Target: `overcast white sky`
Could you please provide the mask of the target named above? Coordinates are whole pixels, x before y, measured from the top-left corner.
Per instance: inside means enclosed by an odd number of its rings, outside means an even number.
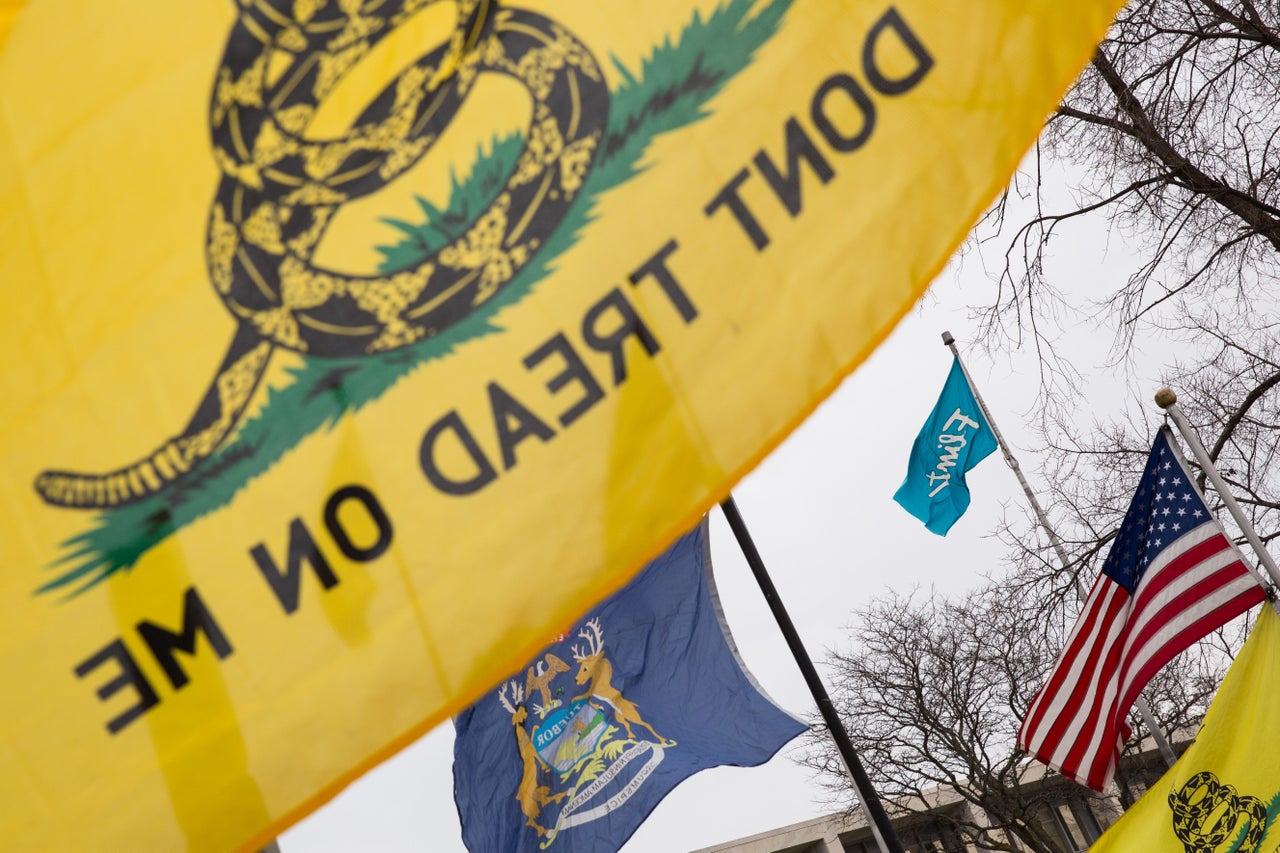
[[[1020,512],[1022,492],[997,452],[969,474],[973,505],[945,538],[934,536],[890,500],[905,472],[909,447],[940,391],[951,360],[939,334],[949,328],[966,354],[966,362],[1000,427],[1016,450],[1029,444],[1024,418],[1032,414],[1036,389],[1034,353],[1020,352],[990,360],[966,346],[974,326],[963,305],[981,302],[992,290],[977,258],[943,273],[921,305],[905,318],[891,337],[791,438],[735,489],[735,496],[782,597],[820,669],[824,650],[841,645],[853,610],[882,592],[931,585],[945,592],[961,592],[1003,563],[1004,551],[991,534],[1006,504]],[[464,851],[452,795],[452,730],[446,724],[363,778],[279,840],[284,853],[335,851]],[[803,742],[798,739],[767,765],[756,768],[717,768],[695,775],[672,792],[624,848],[625,853],[664,853],[693,850],[828,813],[821,791],[795,761]],[[728,620],[746,662],[765,689],[784,707],[804,717],[814,713],[814,704],[718,509],[711,520],[715,573]],[[1059,282],[1078,291],[1122,274],[1096,226],[1082,226],[1055,244]],[[1085,365],[1101,365],[1111,340],[1106,332],[1079,326],[1064,343]],[[1101,371],[1080,404],[1104,417],[1117,413],[1126,392]],[[1020,459],[1035,487],[1037,458],[1024,450]],[[1156,386],[1142,387],[1140,403],[1147,405]]]

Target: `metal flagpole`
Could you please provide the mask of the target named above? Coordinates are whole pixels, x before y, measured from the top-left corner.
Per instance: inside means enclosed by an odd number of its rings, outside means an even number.
[[[866,772],[814,666],[774,586],[733,498],[730,494],[720,505],[725,516],[800,669],[827,726],[848,769],[873,834],[882,853],[904,853],[881,802]]]
[[[1007,445],[982,397],[973,382],[961,358],[953,337],[948,330],[942,333],[942,342],[950,348],[981,411],[990,427],[1007,464],[1014,472],[1041,526],[1047,534],[1064,570],[1068,567],[1070,562],[1061,539],[1056,533],[1024,475],[1018,462]],[[1147,729],[1151,734],[1167,766],[1171,768],[1176,760],[1176,754],[1158,726],[1149,706],[1140,695],[1134,706]],[[1079,602],[1083,603],[1087,600],[1088,592],[1077,574],[1074,580],[1074,586]]]
[[[1155,402],[1171,417],[1205,473],[1255,552],[1261,564],[1274,585],[1280,588],[1280,569],[1265,547],[1257,533],[1221,477],[1197,435],[1176,405],[1176,395],[1171,389],[1163,388],[1155,396]]]

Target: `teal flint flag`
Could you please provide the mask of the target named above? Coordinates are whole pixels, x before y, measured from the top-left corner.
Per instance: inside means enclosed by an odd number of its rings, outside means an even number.
[[[957,358],[953,364],[942,392],[929,418],[913,444],[906,477],[893,499],[937,535],[945,535],[970,504],[969,491],[964,478],[966,473],[997,448],[997,441],[974,396]]]

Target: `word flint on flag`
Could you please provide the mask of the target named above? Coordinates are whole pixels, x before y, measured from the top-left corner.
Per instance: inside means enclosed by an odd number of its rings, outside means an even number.
[[[1164,430],[1158,433],[1133,500],[1079,618],[1045,685],[1032,701],[1018,736],[1018,747],[1072,779],[1100,792],[1112,777],[1121,750],[1131,731],[1125,719],[1143,687],[1164,664],[1205,635],[1264,599],[1263,591],[1209,510]]]
[[[893,499],[937,535],[945,535],[968,508],[971,499],[964,475],[997,448],[997,441],[973,394],[959,360],[955,359],[941,394],[932,412],[913,444],[906,477]]]
[[[466,844],[475,853],[512,853],[541,850],[599,853],[619,849],[666,794],[694,772],[718,765],[752,766],[765,762],[806,727],[763,695],[740,661],[718,604],[710,560],[706,521],[651,563],[632,583],[599,605],[516,674],[458,717],[455,750],[455,794]]]

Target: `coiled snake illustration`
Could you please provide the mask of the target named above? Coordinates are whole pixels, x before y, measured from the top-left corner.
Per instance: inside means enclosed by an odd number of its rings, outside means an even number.
[[[1215,853],[1240,833],[1242,820],[1245,824],[1243,835],[1232,849],[1240,853],[1254,853],[1264,838],[1268,827],[1267,809],[1259,798],[1247,795],[1239,796],[1235,787],[1221,783],[1212,772],[1204,771],[1193,776],[1177,791],[1170,794],[1168,800],[1172,815],[1174,831],[1188,853]]]
[[[340,138],[313,139],[304,135],[320,107],[350,69],[408,18],[440,0],[242,0],[213,87],[210,114],[214,158],[222,173],[208,220],[206,254],[211,283],[239,324],[223,362],[185,429],[139,461],[103,474],[50,470],[37,476],[35,490],[51,505],[102,509],[135,502],[178,480],[222,445],[242,417],[276,347],[312,356],[341,357],[390,351],[438,334],[493,297],[529,261],[566,215],[594,161],[607,117],[609,93],[598,64],[585,45],[556,22],[532,11],[498,6],[496,0],[456,0],[459,20],[450,39],[403,68]],[[458,238],[409,269],[386,275],[351,275],[319,267],[311,260],[340,206],[377,191],[412,167],[436,142],[483,71],[506,75],[522,83],[534,103],[523,152],[499,193]]]

